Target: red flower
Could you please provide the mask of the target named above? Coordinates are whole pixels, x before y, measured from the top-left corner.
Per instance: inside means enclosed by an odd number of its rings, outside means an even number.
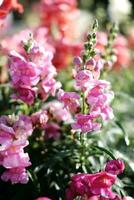
[[[1,0],[0,3],[0,18],[2,18],[6,17],[7,14],[13,9],[18,10],[21,14],[23,11],[23,7],[20,3],[19,4],[17,0]]]

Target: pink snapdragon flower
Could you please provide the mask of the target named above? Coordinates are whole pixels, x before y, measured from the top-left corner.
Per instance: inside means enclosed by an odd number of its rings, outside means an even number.
[[[45,109],[49,110],[48,111],[48,115],[49,113],[52,117],[54,119],[58,122],[60,122],[71,123],[72,121],[72,117],[70,113],[64,106],[65,105],[58,101],[51,101],[50,103],[46,104]]]
[[[15,51],[11,51],[10,54],[10,73],[12,80],[13,87],[17,88],[19,84],[19,86],[32,86],[36,85],[39,81],[39,78],[40,72],[39,68],[37,68],[36,64],[32,63],[33,62],[28,62],[25,58],[16,52]]]
[[[123,161],[118,159],[119,160],[111,160],[107,162],[105,169],[106,172],[116,175],[121,174],[124,170],[125,166]]]
[[[79,196],[84,198],[87,199],[94,196],[100,197],[104,197],[110,199],[114,199],[116,195],[113,191],[112,193],[111,187],[115,182],[116,178],[117,177],[113,175],[103,171],[98,173],[92,174],[78,174],[74,175],[71,179],[71,183],[70,183],[69,187],[66,192],[66,199],[68,200],[72,200],[77,197]]]
[[[87,102],[90,106],[91,113],[92,112],[98,112],[98,113],[102,118],[105,122],[106,121],[113,118],[113,113],[112,109],[109,105],[109,104],[114,97],[114,93],[111,91],[109,91],[110,85],[110,83],[106,81],[102,80],[97,80],[93,88],[88,92],[87,98]]]
[[[78,72],[75,78],[76,82],[76,86],[83,90],[84,91],[88,89],[88,87],[89,89],[91,85],[92,87],[93,81],[93,74],[88,70],[82,70]]]
[[[27,42],[30,42],[26,45],[29,45],[29,51],[25,53],[25,57],[13,51],[10,52],[10,63],[9,67],[12,85],[16,92],[12,97],[15,99],[19,99],[30,105],[34,103],[36,97],[43,99],[41,100],[46,100],[49,96],[50,95],[55,96],[56,90],[60,88],[61,86],[60,82],[57,82],[55,79],[56,73],[57,75],[56,70],[52,63],[53,53],[47,50],[46,50],[36,42],[32,40],[32,38]]]
[[[99,116],[94,113],[92,113],[88,115],[84,114],[79,114],[75,115],[76,121],[76,122],[72,124],[73,131],[74,130],[79,130],[83,133],[85,133],[99,130],[101,128],[101,124],[93,121]]]
[[[26,184],[28,182],[29,178],[27,173],[25,169],[26,168],[15,168],[7,170],[2,174],[1,179],[6,182],[10,180],[12,184],[20,183],[22,184]]]
[[[55,96],[57,90],[61,87],[61,83],[56,81],[54,78],[50,77],[46,77],[46,79],[45,79],[41,82],[40,82],[38,86],[39,88],[38,92],[40,99],[45,100],[47,99],[49,95],[54,96]]]
[[[31,165],[31,163],[29,160],[29,156],[28,154],[24,152],[24,146],[25,148],[28,144],[28,137],[32,135],[33,128],[31,120],[28,116],[22,116],[24,115],[20,116],[18,120],[14,120],[9,118],[8,116],[4,116],[0,118],[0,146],[1,144],[0,153],[0,165],[1,165],[6,169],[8,169],[1,175],[2,180],[6,181],[11,180],[12,183],[27,183],[28,179],[28,176],[25,168]]]
[[[71,112],[75,112],[80,108],[80,104],[79,102],[80,96],[75,92],[64,92],[63,90],[59,90],[58,95],[58,97],[59,101],[63,102],[66,108],[67,107]]]

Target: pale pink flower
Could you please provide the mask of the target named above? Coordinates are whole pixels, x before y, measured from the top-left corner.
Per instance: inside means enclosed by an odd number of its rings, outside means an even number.
[[[87,115],[85,114],[78,114],[75,116],[76,120],[77,121],[73,124],[72,125],[73,130],[79,130],[83,133],[85,133],[99,130],[101,126],[101,124],[93,121],[99,116],[93,113]]]
[[[15,168],[7,170],[2,174],[1,179],[6,182],[10,180],[12,184],[20,183],[25,184],[27,183],[29,178],[28,179],[28,174],[26,172],[25,168]]]
[[[46,104],[46,105],[45,107],[56,121],[60,122],[62,121],[66,123],[71,123],[72,121],[72,117],[70,113],[64,106],[65,105],[58,101],[51,101],[50,103]]]
[[[29,157],[27,153],[21,152],[20,153],[12,154],[7,155],[3,160],[3,166],[8,169],[20,167],[27,167],[31,165],[31,163],[29,161]]]
[[[76,86],[85,91],[86,90],[92,86],[93,82],[93,75],[90,71],[86,70],[82,70],[78,72],[75,78],[76,82]]]
[[[59,90],[58,95],[58,97],[59,101],[63,102],[65,106],[66,107],[70,109],[70,111],[75,112],[80,108],[80,104],[78,100],[80,99],[80,96],[75,92],[64,92],[63,90]]]
[[[107,120],[112,119],[114,115],[113,116],[113,111],[109,104],[114,97],[114,93],[113,92],[109,90],[110,86],[110,83],[106,81],[101,80],[97,80],[94,86],[88,93],[87,98],[87,102],[90,106],[91,113],[92,112],[96,112],[101,116],[104,121]]]
[[[29,59],[36,65],[36,68],[40,70],[40,74],[41,78],[42,79],[46,77],[48,77],[48,75],[52,77],[56,75],[57,75],[55,67],[52,64],[53,54],[54,53],[50,51],[46,49],[45,50],[43,46],[39,45],[40,44],[34,41],[33,44],[33,48],[32,46],[28,54]]]
[[[25,148],[28,144],[28,138],[32,133],[33,129],[31,119],[27,116],[22,116],[24,115],[20,116],[18,120],[14,118],[15,119],[7,117],[9,116],[4,116],[0,118],[0,136],[1,134],[0,141],[0,146],[1,144],[0,153],[0,165],[9,170],[5,171],[1,176],[2,180],[6,181],[11,180],[12,183],[26,183],[28,180],[28,176],[26,172],[25,168],[31,165],[31,163],[29,160],[29,156],[28,154],[24,152],[24,146]]]

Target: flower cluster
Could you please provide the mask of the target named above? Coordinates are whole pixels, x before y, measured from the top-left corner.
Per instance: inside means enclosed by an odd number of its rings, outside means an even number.
[[[56,74],[56,70],[51,61],[52,61],[53,55],[51,51],[44,50],[44,48],[34,41],[29,41],[28,44],[25,44],[25,48],[27,52],[25,56],[23,56],[14,51],[10,51],[10,74],[13,88],[14,88],[16,92],[17,93],[13,95],[13,98],[18,99],[19,99],[30,105],[34,103],[36,97],[37,98],[38,97],[43,100],[46,100],[50,94],[51,95],[54,96],[57,89],[61,86],[60,82],[56,82],[55,78],[54,78]]]
[[[12,184],[18,183],[22,183],[24,184],[28,182],[28,175],[25,168],[31,165],[28,154],[24,152],[24,148],[28,145],[28,137],[31,136],[33,129],[31,119],[27,116],[21,115],[18,120],[15,120],[10,117],[6,116],[2,116],[0,119],[0,165],[7,169],[6,170],[3,174],[2,173],[1,179],[5,181],[11,180]]]
[[[116,193],[111,190],[111,188],[114,184],[116,180],[117,175],[123,172],[124,168],[124,163],[120,160],[112,160],[108,162],[105,169],[106,170],[93,174],[77,174],[72,177],[69,187],[66,192],[66,199],[68,200],[72,200],[79,196],[80,197],[85,200],[92,200],[90,199],[101,200],[103,199],[108,200],[121,200],[121,199]]]
[[[95,27],[94,30],[93,34],[88,36],[88,40],[85,44],[85,50],[83,53],[83,58],[79,57],[75,57],[74,61],[75,67],[74,71],[73,69],[73,74],[75,79],[76,85],[75,85],[77,90],[80,91],[81,95],[79,95],[75,92],[69,92],[59,91],[58,96],[59,100],[63,102],[66,108],[70,110],[76,114],[75,117],[75,121],[72,125],[73,130],[78,130],[83,133],[85,133],[95,131],[100,129],[101,125],[100,120],[107,121],[113,118],[113,112],[111,106],[110,108],[110,103],[114,96],[114,94],[110,89],[110,83],[107,81],[99,79],[100,77],[101,71],[103,68],[103,63],[99,55],[95,55],[94,46],[95,48],[96,40],[96,36]]]

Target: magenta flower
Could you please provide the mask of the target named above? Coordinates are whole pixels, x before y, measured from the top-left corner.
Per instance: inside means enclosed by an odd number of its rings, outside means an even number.
[[[54,139],[55,140],[59,139],[60,135],[60,126],[57,124],[53,122],[49,123],[45,126],[45,138],[46,140],[50,139]]]
[[[101,124],[93,121],[98,117],[96,114],[93,113],[88,115],[84,114],[78,114],[75,116],[76,120],[77,121],[73,124],[72,125],[73,130],[79,130],[83,133],[85,133],[99,130],[101,126]]]
[[[17,100],[21,100],[30,105],[33,104],[35,99],[36,95],[37,88],[33,87],[35,88],[32,88],[28,86],[22,86],[21,88],[21,86],[16,88],[15,89],[17,93],[18,94],[14,94],[13,93],[12,98]]]
[[[105,171],[112,174],[117,175],[123,172],[125,167],[124,162],[123,161],[118,159],[119,160],[111,160],[107,162],[105,169]]]
[[[66,107],[70,109],[70,111],[75,112],[79,109],[77,108],[80,108],[80,104],[78,100],[80,99],[80,96],[75,92],[64,92],[63,90],[59,90],[58,95],[58,97],[59,101],[63,102],[65,106]]]
[[[40,197],[35,200],[52,200],[50,198],[44,197]]]
[[[111,191],[111,187],[115,182],[116,178],[117,177],[113,175],[106,172],[98,172],[100,173],[90,174],[77,174],[72,177],[69,187],[66,192],[66,196],[67,200],[72,200],[78,196],[84,197],[87,199],[94,196],[98,197],[99,200],[99,197],[103,197],[107,199],[114,199],[116,195],[116,194]]]

